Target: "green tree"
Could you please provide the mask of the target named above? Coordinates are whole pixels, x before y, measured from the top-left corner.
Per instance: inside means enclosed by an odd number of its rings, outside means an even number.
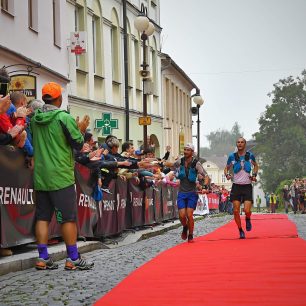
[[[243,135],[237,122],[236,121],[234,125],[231,130],[232,131],[224,130],[219,130],[212,132],[208,135],[206,136],[209,142],[209,148],[205,147],[200,149],[200,155],[204,157],[207,156],[212,155],[223,156],[229,153],[230,152],[234,151],[237,138]]]
[[[257,143],[255,151],[260,156],[261,162],[260,164],[262,172],[261,178],[264,189],[268,191],[274,191],[281,181],[292,178],[296,176],[302,176],[306,174],[306,71],[303,71],[301,77],[294,78],[290,77],[281,80],[276,84],[274,84],[274,89],[269,95],[272,99],[272,105],[266,106],[266,110],[259,120],[260,130],[254,135]]]

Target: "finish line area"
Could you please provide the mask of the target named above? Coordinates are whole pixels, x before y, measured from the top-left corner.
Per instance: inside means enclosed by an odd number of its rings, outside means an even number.
[[[298,237],[295,224],[288,220],[287,215],[269,215],[260,214],[252,216],[253,231],[246,233],[246,239],[238,240],[238,232],[236,224],[232,221],[207,235],[195,238],[195,243],[189,244],[185,242],[162,253],[136,270],[98,301],[95,305],[109,306],[126,305],[132,306],[179,305],[280,305],[287,305],[293,306],[306,305],[305,287],[306,283],[306,241]]]

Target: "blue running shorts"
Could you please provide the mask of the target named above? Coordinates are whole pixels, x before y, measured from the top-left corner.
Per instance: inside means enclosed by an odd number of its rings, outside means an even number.
[[[179,192],[178,194],[177,201],[177,205],[179,210],[189,208],[196,209],[197,204],[198,200],[198,194],[195,192]]]

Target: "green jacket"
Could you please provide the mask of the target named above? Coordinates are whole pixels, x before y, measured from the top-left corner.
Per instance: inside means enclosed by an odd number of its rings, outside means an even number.
[[[52,191],[61,189],[75,184],[74,167],[74,163],[73,148],[80,150],[83,144],[83,137],[78,128],[74,119],[70,114],[51,105],[45,105],[42,110],[37,110],[31,120],[30,126],[33,139],[34,155],[34,189],[41,191]]]

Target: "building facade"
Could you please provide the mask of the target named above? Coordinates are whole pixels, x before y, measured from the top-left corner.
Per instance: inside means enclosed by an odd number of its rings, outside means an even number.
[[[102,140],[107,134],[98,122],[106,123],[105,116],[112,121],[118,127],[105,130],[118,137],[121,142],[125,142],[125,108],[124,49],[123,10],[122,1],[108,0],[101,1],[97,0],[88,1],[82,0],[68,0],[67,7],[66,26],[70,33],[84,31],[87,39],[87,52],[80,55],[71,52],[71,44],[69,48],[69,77],[71,81],[69,88],[69,105],[72,116],[81,116],[88,114],[90,118],[90,129],[94,136]],[[154,141],[156,148],[163,147],[163,131],[160,77],[160,34],[162,29],[159,25],[159,0],[148,0],[144,1],[127,1],[127,35],[128,57],[128,83],[130,139],[137,148],[143,143],[143,130],[137,119],[142,116],[143,108],[143,95],[142,80],[139,73],[143,57],[142,41],[138,32],[134,26],[134,20],[139,14],[142,2],[147,9],[149,18],[153,20],[155,25],[155,32],[147,41],[146,55],[153,83],[152,94],[147,96],[148,115],[152,117],[152,123],[148,128],[148,133]]]
[[[191,109],[192,105],[191,90],[198,88],[194,83],[180,67],[175,62],[169,55],[163,53],[161,62],[162,76],[162,92],[164,112],[164,126],[165,144],[171,146],[171,159],[175,158],[183,153],[184,143],[192,143],[192,118]]]
[[[42,86],[45,82],[54,81],[60,83],[65,90],[69,81],[68,72],[68,61],[65,30],[65,19],[66,1],[61,0],[45,1],[33,0],[31,1],[1,0],[0,23],[0,67],[5,67],[9,73],[11,78],[10,90],[22,90],[27,96],[29,100],[36,98],[41,99],[41,90]],[[63,108],[66,108],[68,103],[68,91],[64,90],[63,95]]]
[[[144,50],[140,34],[134,26],[134,20],[139,15],[142,4],[147,10],[148,16],[154,24],[155,30],[146,42],[146,58],[149,65],[151,84],[147,97],[147,111],[152,120],[147,132],[150,137],[150,142],[155,144],[155,155],[164,155],[165,145],[172,145],[172,157],[179,156],[185,142],[192,142],[191,91],[197,87],[181,68],[166,54],[160,52],[160,38],[162,29],[160,25],[160,0],[132,0],[128,1],[110,0],[1,0],[0,23],[0,67],[5,66],[11,77],[11,90],[23,90],[29,99],[37,98],[41,100],[41,89],[44,83],[52,81],[57,82],[64,88],[62,109],[68,109],[74,117],[82,117],[87,114],[90,118],[90,131],[101,141],[110,133],[116,136],[123,143],[126,138],[126,99],[124,61],[124,18],[123,3],[126,2],[128,74],[129,122],[129,138],[137,148],[143,143],[143,129],[138,120],[143,114],[143,83],[140,73]],[[86,49],[85,53],[76,54],[75,39],[77,34]]]
[[[210,157],[205,157],[207,161],[203,163],[203,166],[209,176],[211,180],[211,183],[213,183],[219,186],[224,186],[227,190],[231,189],[232,183],[233,182],[227,180],[224,174],[224,170],[227,160],[227,156],[208,156]]]

